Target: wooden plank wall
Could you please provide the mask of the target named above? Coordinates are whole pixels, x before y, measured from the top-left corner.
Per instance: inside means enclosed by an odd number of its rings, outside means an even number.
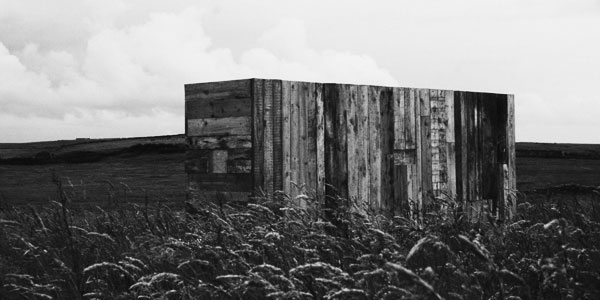
[[[194,197],[230,201],[245,201],[250,195],[254,185],[252,178],[252,140],[251,136],[252,110],[252,80],[237,80],[233,81],[195,84],[185,85],[185,109],[186,134],[189,149],[186,155],[185,169],[188,174],[190,192]]]
[[[317,199],[327,206],[337,196],[352,201],[358,211],[370,209],[420,218],[429,210],[439,208],[440,204],[456,200],[466,203],[463,208],[470,214],[483,208],[473,204],[484,198],[508,198],[514,188],[514,104],[512,96],[442,90],[317,83],[256,79],[215,83],[186,85],[186,131],[190,148],[185,168],[190,175],[190,186],[197,190],[227,193],[229,198],[247,198],[250,192],[271,197],[281,190],[302,205],[306,205],[304,194]],[[509,206],[506,214],[514,214],[514,207]]]
[[[489,210],[500,219],[513,218],[516,207],[516,203],[510,198],[515,189],[510,187],[516,176],[514,169],[514,103],[511,95],[463,92],[454,92],[454,120],[456,125],[455,144],[455,174],[456,188],[457,198],[463,205],[463,211],[473,219],[482,218]]]

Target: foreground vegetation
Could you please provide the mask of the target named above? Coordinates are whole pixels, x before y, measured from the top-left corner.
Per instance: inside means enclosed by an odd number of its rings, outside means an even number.
[[[49,206],[6,208],[0,213],[0,299],[345,299],[600,299],[600,225],[596,214],[562,203],[520,203],[518,218],[509,224],[499,224],[490,217],[475,223],[468,222],[456,212],[427,216],[422,226],[404,218],[378,215],[363,216],[351,213],[343,204],[326,219],[319,210],[297,209],[289,199],[283,205],[258,199],[255,203],[237,207],[221,204],[187,204],[185,209],[146,205],[127,205],[112,209],[68,210],[67,200]]]

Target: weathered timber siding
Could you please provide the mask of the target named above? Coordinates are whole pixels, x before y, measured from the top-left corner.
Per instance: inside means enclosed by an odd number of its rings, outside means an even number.
[[[514,101],[512,95],[464,92],[441,90],[338,84],[328,84],[258,79],[186,85],[186,131],[190,148],[186,165],[191,188],[240,199],[252,194],[272,197],[282,191],[301,205],[307,205],[304,195],[312,197],[329,207],[337,197],[350,201],[358,211],[372,209],[419,218],[425,213],[456,200],[467,214],[476,215],[489,208],[502,218],[514,215],[515,166],[514,161]]]
[[[254,186],[252,174],[252,162],[256,160],[252,152],[253,117],[252,112],[253,103],[252,80],[237,80],[224,82],[192,84],[185,86],[186,128],[186,134],[189,148],[186,158],[185,169],[188,174],[188,186],[193,197],[231,201],[245,201],[250,196]]]

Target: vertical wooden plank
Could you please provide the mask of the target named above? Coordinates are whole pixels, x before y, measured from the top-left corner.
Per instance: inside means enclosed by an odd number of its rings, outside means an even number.
[[[253,175],[253,185],[255,190],[262,191],[264,188],[264,174],[263,170],[264,164],[264,151],[263,147],[264,143],[264,129],[263,124],[264,114],[263,92],[264,80],[254,78],[252,88],[252,97],[253,101],[252,110],[252,136],[253,156],[254,158],[252,163]]]
[[[456,200],[456,168],[455,139],[455,124],[454,120],[455,116],[454,97],[454,91],[446,91],[445,96],[446,112],[448,120],[448,124],[446,130],[447,154],[447,175],[448,189],[447,191],[451,200]]]
[[[413,162],[413,164],[407,164],[407,186],[406,190],[407,192],[406,207],[407,211],[406,214],[408,217],[415,218],[414,214],[415,210],[415,203],[416,198],[415,197],[417,189],[415,182],[417,175],[416,166]]]
[[[467,137],[466,114],[465,102],[466,102],[465,92],[457,92],[455,94],[455,99],[454,103],[455,107],[455,120],[457,130],[455,133],[456,172],[457,188],[457,200],[461,203],[463,208],[466,208],[467,190]]]
[[[393,188],[394,184],[393,179],[393,168],[394,164],[393,159],[394,135],[393,95],[392,88],[382,87],[380,89],[380,102],[381,124],[380,134],[381,150],[381,158],[382,162],[381,169],[381,198],[384,209],[388,212],[392,212],[394,197],[394,192]]]
[[[346,125],[347,131],[347,155],[349,200],[353,203],[357,203],[358,191],[358,171],[357,142],[358,142],[357,131],[357,86],[353,85],[347,85],[349,96],[346,102],[347,111],[347,121]]]
[[[433,196],[432,191],[433,191],[432,182],[431,139],[431,122],[430,113],[431,109],[429,95],[429,90],[425,89],[419,89],[420,110],[421,118],[420,116],[421,154],[421,175],[423,195],[422,206],[423,209],[427,209],[431,205]],[[422,212],[426,214],[426,211]]]
[[[405,185],[404,180],[405,178],[402,173],[406,170],[406,165],[395,164],[391,167],[393,168],[392,174],[393,172],[393,183],[392,187],[393,191],[392,196],[393,194],[393,201],[391,201],[391,205],[390,210],[393,215],[398,215],[401,211],[402,203],[405,197],[404,196],[406,192],[405,189]]]
[[[381,179],[381,167],[382,163],[380,138],[381,134],[381,119],[379,91],[379,87],[369,86],[369,103],[368,107],[369,119],[368,145],[369,157],[369,171],[370,185],[369,196],[371,208],[375,210],[381,209],[381,195],[380,191],[382,186]]]
[[[263,91],[263,120],[262,120],[264,127],[263,141],[264,157],[263,155],[264,163],[264,179],[263,186],[268,198],[271,199],[273,195],[273,180],[274,176],[273,161],[273,136],[274,138],[273,129],[273,80],[264,80]]]
[[[441,90],[430,90],[430,104],[431,108],[430,115],[431,124],[430,128],[431,136],[430,146],[431,152],[431,168],[433,196],[438,197],[442,197],[447,191],[447,168],[446,157],[447,153],[446,144],[446,129],[448,121],[445,102],[445,91]]]
[[[393,88],[393,92],[394,128],[394,150],[406,150],[405,135],[405,127],[404,123],[405,115],[405,107],[404,90],[401,88]]]
[[[282,80],[274,80],[272,87],[273,108],[272,112],[273,118],[273,191],[283,191],[283,140],[282,133],[283,135],[282,116],[283,118],[282,109]]]
[[[300,111],[299,102],[299,82],[291,82],[290,89],[290,130],[289,134],[290,138],[291,159],[290,178],[291,183],[290,190],[290,197],[294,200],[299,193],[298,191],[299,179],[300,165],[299,156],[301,143],[299,133],[299,109]]]
[[[316,195],[318,200],[322,200],[325,195],[325,120],[323,96],[323,85],[319,83],[315,85],[316,118],[316,141],[317,181]]]
[[[423,208],[428,208],[432,203],[433,192],[432,161],[431,136],[431,121],[430,116],[421,116],[421,127],[420,125],[421,133],[421,162],[422,164],[421,169],[422,175],[423,203]]]
[[[405,149],[416,149],[416,144],[417,140],[416,135],[416,114],[415,116],[417,106],[415,102],[415,90],[413,89],[405,88],[404,91],[405,104],[404,113],[405,113],[404,120],[404,129],[405,145]]]
[[[306,167],[307,163],[306,158],[307,142],[306,105],[306,99],[308,95],[308,82],[297,82],[298,89],[297,100],[297,104],[298,108],[297,113],[297,121],[296,136],[298,140],[297,153],[298,166],[296,182],[298,185],[298,194],[305,194],[306,182],[307,184]],[[304,208],[306,202],[302,200],[300,203]]]
[[[466,110],[467,114],[466,118],[467,128],[467,168],[468,172],[467,177],[467,187],[468,191],[467,202],[469,206],[468,213],[469,217],[474,217],[475,188],[476,180],[475,176],[476,162],[476,155],[475,146],[476,148],[474,123],[475,119],[475,93],[466,93]]]
[[[305,164],[305,179],[306,189],[310,195],[315,195],[317,186],[317,131],[316,98],[317,96],[315,83],[308,83],[307,86],[305,102],[305,113],[306,111],[305,120],[306,131]]]
[[[338,186],[337,187],[339,196],[344,199],[350,200],[349,197],[348,170],[348,165],[347,160],[348,156],[347,143],[348,145],[347,134],[348,105],[350,94],[348,85],[341,84],[336,86],[338,90],[336,102],[337,117],[336,118],[337,122],[336,143],[337,160],[336,167],[337,176],[339,176]],[[332,175],[336,177],[336,174]]]
[[[420,108],[420,115],[423,116],[430,116],[430,99],[429,94],[430,90],[428,89],[418,89],[417,91],[419,96]]]
[[[507,206],[509,206],[510,210],[508,218],[511,219],[516,215],[516,210],[517,206],[515,194],[516,190],[516,166],[515,143],[515,116],[514,95],[510,94],[512,95],[507,95],[507,139],[506,143],[507,147],[508,164],[506,173],[508,177],[508,201]]]
[[[283,156],[282,169],[283,176],[282,180],[283,190],[286,195],[291,195],[291,142],[290,138],[291,136],[290,132],[291,122],[291,81],[282,81],[282,98],[281,102],[282,108],[282,158]]]
[[[335,200],[339,194],[340,178],[338,171],[338,150],[339,144],[337,143],[339,118],[338,106],[339,100],[338,89],[335,84],[323,84],[323,102],[324,112],[323,110],[325,126],[324,130],[325,160],[324,165],[325,169],[324,173],[325,177],[325,191],[326,195],[325,200],[325,206],[327,213],[330,208],[331,209]]]
[[[475,132],[475,154],[476,152],[475,160],[476,164],[475,189],[475,198],[478,202],[482,200],[482,187],[481,189],[482,181],[482,164],[483,160],[482,153],[483,155],[482,147],[483,131],[481,126],[482,122],[482,103],[483,93],[476,93],[475,118],[475,124],[474,128]]]
[[[357,140],[356,157],[358,165],[358,189],[357,194],[359,207],[362,209],[367,207],[369,203],[370,183],[370,172],[368,172],[369,162],[369,147],[368,143],[369,137],[369,101],[368,86],[360,85],[362,86],[357,86],[356,114]]]
[[[411,92],[415,100],[415,107],[414,111],[415,117],[415,124],[416,166],[416,180],[415,180],[417,191],[416,189],[415,209],[417,216],[418,220],[422,221],[423,213],[423,196],[425,191],[423,188],[423,166],[422,152],[423,146],[421,130],[421,103],[418,89],[412,89]]]

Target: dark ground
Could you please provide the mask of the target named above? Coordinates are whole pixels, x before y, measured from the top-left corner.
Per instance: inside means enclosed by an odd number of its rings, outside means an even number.
[[[0,203],[35,203],[46,202],[56,196],[57,186],[53,179],[53,173],[59,179],[69,197],[93,204],[127,201],[144,202],[147,194],[150,202],[163,201],[184,200],[186,195],[186,177],[183,166],[185,147],[185,141],[182,135],[171,136],[119,139],[62,141],[18,144],[0,144]],[[571,184],[600,187],[600,145],[584,144],[559,144],[517,143],[517,186],[520,191],[546,188],[559,185]]]

